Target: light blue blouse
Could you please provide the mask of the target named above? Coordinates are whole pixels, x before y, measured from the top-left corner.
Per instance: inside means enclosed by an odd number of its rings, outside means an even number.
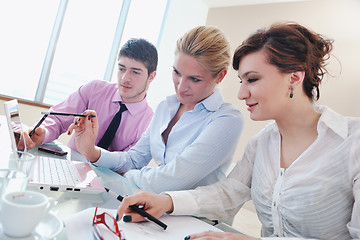
[[[213,94],[195,106],[193,110],[185,112],[173,127],[168,137],[167,145],[164,144],[162,134],[178,110],[180,103],[175,95],[170,96],[160,103],[156,110],[154,117],[149,127],[137,143],[127,152],[109,152],[101,149],[101,156],[95,164],[119,172],[127,172],[124,176],[134,183],[141,189],[157,193],[167,191],[192,189],[198,186],[208,185],[225,178],[225,174],[232,160],[243,126],[243,117],[240,111],[232,105],[224,102],[220,89],[215,89]],[[147,166],[152,158],[159,167],[153,168]]]

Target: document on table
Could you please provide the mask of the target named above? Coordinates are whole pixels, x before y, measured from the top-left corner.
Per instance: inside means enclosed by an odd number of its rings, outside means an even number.
[[[126,240],[135,240],[140,239],[144,240],[179,239],[183,240],[185,236],[195,233],[206,231],[217,231],[221,232],[221,230],[198,219],[190,216],[178,216],[164,215],[159,219],[168,226],[166,230],[163,230],[152,222],[130,223],[126,223],[121,220],[118,223],[119,229],[122,230],[125,236]],[[68,240],[94,239],[92,228],[92,221],[94,216],[95,208],[93,207],[77,213],[64,219],[65,228],[67,233]],[[114,216],[116,215],[116,209],[110,209],[98,208],[98,213],[106,212]]]

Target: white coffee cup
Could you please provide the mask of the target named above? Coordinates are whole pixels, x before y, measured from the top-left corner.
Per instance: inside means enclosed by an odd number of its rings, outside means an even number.
[[[2,200],[2,210],[0,214],[0,219],[2,224],[3,232],[7,235],[11,237],[25,237],[30,235],[34,230],[41,220],[45,217],[48,212],[54,205],[54,200],[50,198],[39,192],[27,191],[22,192],[10,192],[3,195]]]

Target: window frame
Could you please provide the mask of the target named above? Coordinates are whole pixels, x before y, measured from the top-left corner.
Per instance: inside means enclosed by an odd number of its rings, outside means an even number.
[[[56,50],[56,48],[60,35],[61,30],[64,20],[69,1],[70,0],[60,0],[54,23],[47,48],[38,83],[35,94],[34,99],[26,99],[19,97],[11,96],[4,94],[0,94],[0,100],[5,100],[18,99],[20,103],[41,107],[50,107],[53,105],[51,104],[44,103],[45,94],[46,92],[52,65]],[[123,0],[122,6],[120,12],[117,23],[115,32],[107,62],[104,72],[103,80],[110,82],[113,74],[115,63],[117,60],[118,49],[119,49],[129,10],[131,4],[131,0]],[[166,4],[162,19],[163,19],[161,24],[159,33],[157,39],[156,45],[158,48],[165,22],[170,2],[169,0],[166,0]]]
[[[59,38],[62,25],[66,11],[69,0],[61,0],[59,6],[53,29],[51,34],[48,48],[46,54],[38,85],[35,96],[35,102],[43,103],[45,95],[46,88],[49,78],[51,67],[55,53],[57,43]],[[123,0],[123,2],[118,21],[110,53],[108,59],[104,75],[104,80],[110,81],[116,59],[117,54],[117,50],[119,47],[129,8],[130,8],[131,0]]]

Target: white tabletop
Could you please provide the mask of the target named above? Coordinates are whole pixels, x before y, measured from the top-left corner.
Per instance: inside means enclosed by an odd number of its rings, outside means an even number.
[[[86,209],[97,206],[102,208],[115,209],[119,206],[119,201],[105,191],[101,193],[95,194],[68,192],[59,192],[41,191],[46,195],[55,199],[57,202],[56,206],[52,209],[52,213],[53,213],[62,220],[74,214]],[[106,168],[98,167],[92,165],[93,169],[106,187],[121,195],[129,195],[139,188],[132,183],[131,183],[124,177]],[[5,116],[0,115],[0,142],[1,146],[0,151],[0,168],[8,168],[8,160],[11,154],[11,148],[10,139]],[[87,161],[87,159],[80,154],[63,145],[60,145],[68,151],[68,154],[63,157],[39,151],[35,148],[29,151],[31,153],[35,155],[42,155],[57,158],[65,158],[77,161]],[[237,232],[237,231],[224,223],[220,223],[216,227],[222,230],[227,231]],[[64,228],[60,234],[55,238],[58,240],[63,240],[67,239],[66,229]],[[204,219],[201,220],[210,223],[211,221]]]
[[[106,192],[96,194],[69,192],[61,192],[41,191],[46,195],[55,199],[57,202],[56,206],[52,209],[52,212],[61,219],[68,217],[82,210],[84,210],[90,207],[99,207],[116,209],[119,205],[119,201]],[[93,169],[106,187],[121,195],[128,195],[133,193],[138,188],[133,184],[130,183],[127,179],[116,173],[108,169],[92,165]],[[8,168],[8,161],[12,153],[11,148],[10,139],[5,116],[0,115],[0,142],[1,146],[0,151],[0,168]],[[63,145],[62,146],[69,153],[65,156],[59,156],[39,151],[35,148],[30,150],[29,152],[35,155],[40,155],[57,158],[65,158],[77,161],[87,161],[85,157],[78,153]],[[64,229],[60,235],[55,239],[66,239],[66,230]]]

